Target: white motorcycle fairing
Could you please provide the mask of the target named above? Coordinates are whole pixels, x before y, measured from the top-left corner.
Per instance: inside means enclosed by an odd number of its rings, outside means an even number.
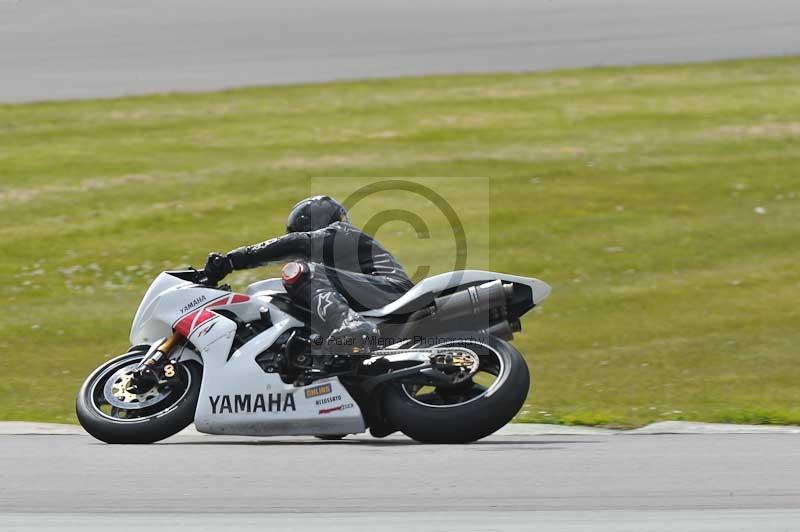
[[[363,316],[374,317],[383,317],[393,313],[425,294],[433,294],[437,295],[448,289],[470,284],[477,284],[497,280],[526,286],[530,288],[532,303],[537,305],[549,296],[551,289],[548,284],[538,279],[479,270],[461,270],[436,275],[422,280],[400,298],[381,308],[362,312]]]
[[[437,295],[446,290],[464,285],[475,284],[498,280],[530,287],[532,303],[537,306],[548,297],[552,288],[546,283],[538,279],[480,270],[461,270],[436,275],[422,280],[400,298],[381,308],[361,312],[362,316],[373,317],[382,317],[387,316],[399,310],[409,303],[426,294],[433,294]],[[280,279],[268,279],[251,284],[246,292],[250,295],[254,295],[286,292]]]
[[[361,433],[366,429],[360,409],[337,377],[321,380],[307,386],[298,387],[283,382],[279,375],[264,372],[254,358],[272,344],[287,329],[304,326],[301,322],[276,308],[267,292],[250,296],[199,286],[166,273],[159,275],[146,294],[134,318],[130,339],[133,344],[149,344],[171,335],[174,329],[187,338],[200,353],[199,359],[193,350],[185,348],[180,352],[181,360],[193,359],[203,363],[203,375],[199,398],[195,414],[195,425],[198,431],[214,434],[267,436],[279,435],[313,435]],[[229,356],[237,326],[233,320],[217,313],[214,309],[231,311],[245,323],[258,319],[266,311],[273,325],[244,344]]]

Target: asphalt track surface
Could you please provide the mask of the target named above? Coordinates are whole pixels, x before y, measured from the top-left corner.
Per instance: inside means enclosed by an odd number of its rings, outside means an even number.
[[[466,72],[525,71],[588,66],[678,62],[800,53],[800,2],[794,0],[467,0],[0,0],[0,101],[10,102],[110,96],[167,91],[196,91],[251,85]]]
[[[471,530],[662,531],[745,531],[800,530],[800,440],[797,434],[736,434],[632,435],[599,433],[590,435],[526,436],[498,435],[472,445],[428,446],[395,436],[382,440],[352,436],[340,442],[324,442],[307,438],[254,438],[179,436],[152,446],[110,446],[83,436],[0,436],[0,530],[96,530],[131,529],[128,523],[171,530],[324,530],[332,532],[366,529],[374,532],[428,530],[443,532]]]

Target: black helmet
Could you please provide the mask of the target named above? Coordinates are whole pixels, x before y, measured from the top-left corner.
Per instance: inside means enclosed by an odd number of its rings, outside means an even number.
[[[333,223],[341,221],[350,222],[346,210],[339,202],[327,196],[314,196],[298,202],[292,209],[287,220],[287,232],[301,232],[312,231],[323,228]]]

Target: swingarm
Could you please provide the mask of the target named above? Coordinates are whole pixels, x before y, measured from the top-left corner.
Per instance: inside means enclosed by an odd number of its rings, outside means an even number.
[[[380,373],[363,381],[360,386],[369,393],[379,385],[392,381],[425,385],[452,386],[468,380],[477,372],[480,362],[479,358],[474,351],[461,347],[414,349],[388,349],[375,352],[361,364],[369,369],[378,368]]]

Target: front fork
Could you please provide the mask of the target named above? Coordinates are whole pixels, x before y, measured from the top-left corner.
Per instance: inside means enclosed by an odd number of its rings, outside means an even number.
[[[169,380],[176,376],[177,372],[175,366],[177,362],[169,358],[169,353],[185,338],[175,331],[172,336],[164,339],[163,341],[154,343],[143,359],[133,371],[133,378],[131,383],[134,388],[145,390],[149,389],[154,385],[165,380]]]

